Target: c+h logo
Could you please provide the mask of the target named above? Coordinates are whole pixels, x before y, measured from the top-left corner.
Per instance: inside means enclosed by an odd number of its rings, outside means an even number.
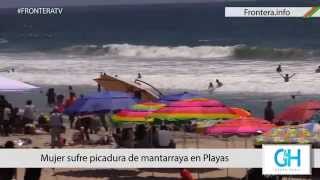
[[[296,161],[297,165],[297,167],[300,167],[301,163],[301,152],[299,148],[294,156],[293,153],[292,155],[291,149],[286,149],[280,148],[275,152],[274,159],[275,162],[278,167],[291,167],[292,163],[292,161]]]

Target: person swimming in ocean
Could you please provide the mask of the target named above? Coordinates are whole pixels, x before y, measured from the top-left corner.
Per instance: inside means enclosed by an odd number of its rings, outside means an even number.
[[[137,78],[137,79],[141,79],[142,77],[141,73],[138,73]]]
[[[213,93],[215,89],[215,88],[212,82],[210,82],[208,88],[210,94],[214,94]]]
[[[279,74],[280,73],[282,72],[282,68],[281,64],[279,64],[276,70]]]
[[[215,88],[214,87],[212,81],[211,83],[210,81],[208,88],[209,89]]]
[[[223,83],[218,79],[216,79],[217,87],[215,88],[219,88],[223,86]]]
[[[318,67],[315,71],[315,73],[320,73],[320,66],[318,66]]]
[[[286,75],[280,74],[281,76],[284,80],[284,82],[289,82],[291,78],[295,76],[296,74],[297,73],[292,74],[290,77],[289,74],[284,74]]]

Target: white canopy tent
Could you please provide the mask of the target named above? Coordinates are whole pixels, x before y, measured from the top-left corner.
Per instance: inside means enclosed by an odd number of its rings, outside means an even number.
[[[0,92],[7,92],[24,91],[28,91],[39,88],[39,87],[34,86],[23,82],[6,78],[7,77],[0,76]]]

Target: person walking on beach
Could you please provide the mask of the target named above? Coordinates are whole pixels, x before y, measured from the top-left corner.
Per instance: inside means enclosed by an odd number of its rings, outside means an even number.
[[[295,76],[296,74],[297,73],[292,74],[290,77],[289,74],[285,74],[285,75],[280,74],[281,76],[284,80],[284,82],[289,82],[291,78]]]
[[[54,88],[49,88],[46,94],[47,98],[47,102],[49,106],[51,106],[55,104],[56,96],[56,94]]]
[[[50,118],[50,123],[51,143],[51,147],[53,148],[57,146],[57,147],[61,147],[60,139],[60,135],[62,131],[63,124],[63,120],[62,115],[56,107],[52,112]]]
[[[4,136],[9,136],[10,130],[10,121],[12,110],[11,105],[9,105],[5,107],[3,111],[3,128]]]
[[[276,70],[279,74],[280,73],[282,72],[282,68],[281,64],[279,64]]]
[[[271,123],[274,118],[274,112],[272,106],[272,101],[268,101],[264,111],[264,119],[270,121]]]

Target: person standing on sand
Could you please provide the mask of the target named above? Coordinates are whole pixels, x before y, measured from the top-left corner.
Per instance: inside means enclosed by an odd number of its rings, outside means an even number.
[[[9,136],[10,130],[10,119],[12,111],[11,109],[12,109],[11,105],[9,105],[5,107],[3,111],[3,117],[2,121],[3,120],[4,136]]]
[[[264,111],[264,119],[270,121],[271,123],[274,118],[274,112],[272,106],[272,101],[268,101]]]
[[[51,106],[55,104],[56,96],[56,94],[54,88],[49,88],[46,94],[47,98],[47,102],[49,106]]]
[[[23,119],[24,123],[28,123],[32,124],[35,119],[35,107],[32,102],[33,101],[29,100],[26,103],[26,105],[24,109]]]
[[[52,112],[50,118],[50,124],[51,142],[51,147],[53,148],[57,146],[57,147],[61,147],[60,136],[60,135],[62,131],[63,124],[63,120],[62,115],[56,107]]]
[[[64,109],[66,109],[73,105],[76,100],[76,94],[74,92],[70,92],[69,98],[65,101],[64,105]],[[73,123],[75,119],[75,115],[71,114],[73,115],[69,115],[70,126],[71,130],[73,127]]]

